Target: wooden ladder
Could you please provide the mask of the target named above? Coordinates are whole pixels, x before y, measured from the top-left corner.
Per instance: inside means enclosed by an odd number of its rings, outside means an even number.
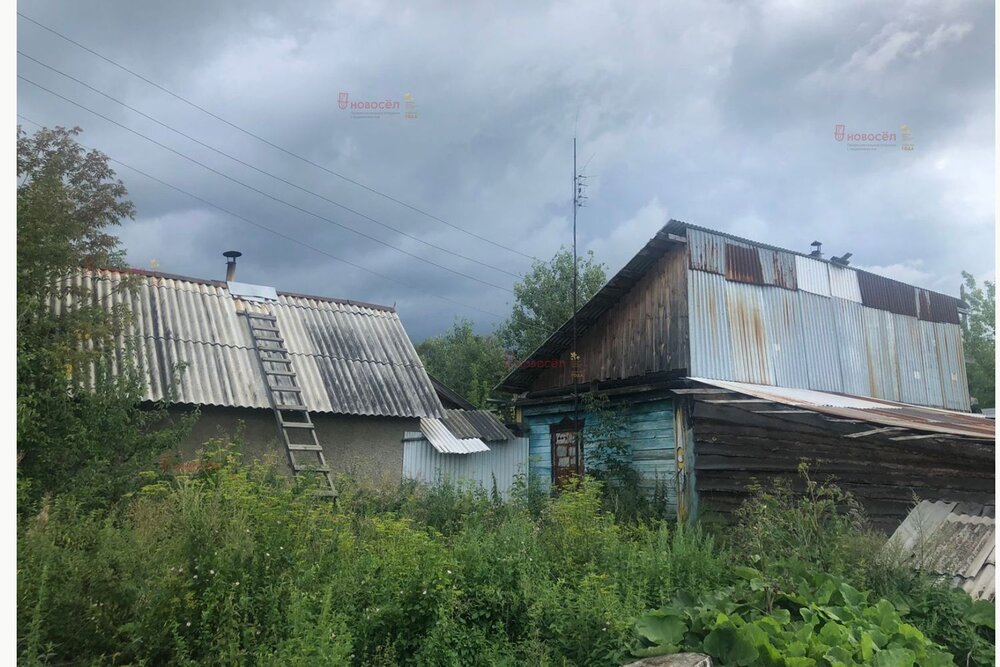
[[[267,395],[275,416],[277,425],[285,445],[289,464],[294,475],[307,474],[319,474],[322,479],[321,488],[315,492],[317,496],[336,498],[337,492],[328,466],[307,407],[304,403],[303,391],[298,383],[291,357],[282,338],[274,316],[260,313],[244,312],[267,388]],[[313,461],[303,461],[296,457],[313,457]]]

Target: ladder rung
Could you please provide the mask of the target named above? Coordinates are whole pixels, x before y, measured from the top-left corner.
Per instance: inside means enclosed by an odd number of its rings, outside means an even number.
[[[285,364],[290,365],[293,362],[289,359],[271,359],[265,358],[261,360],[267,363]]]
[[[332,472],[328,466],[320,466],[296,465],[294,468],[295,472],[306,472],[323,473],[327,473]]]
[[[250,312],[243,313],[249,318],[260,319],[270,321],[276,321],[277,317],[270,315],[262,314]]]
[[[281,411],[301,411],[305,412],[309,410],[306,405],[296,405],[278,404],[274,406],[274,409]]]
[[[298,375],[293,371],[264,370],[265,374],[277,376],[292,377]]]
[[[262,326],[251,323],[251,328],[255,331],[275,332],[279,332],[279,328],[277,327]]]
[[[284,339],[280,337],[270,338],[264,338],[256,337],[255,340],[259,343],[265,342],[284,343]],[[270,351],[274,351],[273,348],[264,348],[265,350]]]
[[[295,428],[312,429],[314,428],[314,424],[306,422],[292,422],[282,421],[281,423],[283,427],[288,428]]]
[[[303,393],[302,389],[298,387],[286,387],[269,384],[269,387],[272,391],[290,393]]]
[[[291,444],[287,445],[288,450],[297,451],[303,451],[322,452],[324,448],[320,445],[312,444]]]

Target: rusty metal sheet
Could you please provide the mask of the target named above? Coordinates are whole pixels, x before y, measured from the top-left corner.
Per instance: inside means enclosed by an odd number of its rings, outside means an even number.
[[[958,325],[943,323],[932,323],[938,348],[938,358],[942,380],[943,396],[943,404],[946,408],[966,411],[971,408],[966,371],[961,330]]]
[[[687,243],[689,259],[689,265],[691,269],[723,275],[725,274],[725,241],[719,236],[700,229],[687,229]]]
[[[764,280],[760,257],[756,248],[742,246],[727,242],[725,246],[725,270],[726,279],[730,281],[760,285],[764,285]]]
[[[692,381],[746,395],[825,414],[911,430],[961,436],[986,441],[995,441],[995,422],[980,415],[908,404],[880,399],[851,396],[844,394],[803,389],[778,387],[706,378],[690,377]]]
[[[795,258],[793,254],[766,248],[757,248],[758,256],[762,271],[764,284],[780,287],[789,290],[794,290],[798,289],[797,280],[797,274]]]
[[[907,284],[864,271],[856,271],[862,303],[866,306],[916,318],[918,314],[917,309],[916,288]]]
[[[733,377],[743,381],[770,384],[774,382],[769,363],[767,332],[764,322],[765,316],[762,299],[763,287],[728,281],[728,275],[723,290],[729,330],[729,348],[733,357]]]
[[[691,372],[700,376],[723,379],[734,377],[734,357],[730,341],[730,329],[726,299],[726,281],[723,276],[698,270],[688,272],[688,294],[690,357]]]
[[[879,398],[896,401],[901,400],[898,367],[896,360],[896,337],[890,312],[871,308],[862,308],[863,331],[868,358],[866,371],[869,388],[868,395]]]
[[[959,300],[946,295],[918,288],[917,287],[919,318],[926,321],[956,324],[960,323],[958,308]]]

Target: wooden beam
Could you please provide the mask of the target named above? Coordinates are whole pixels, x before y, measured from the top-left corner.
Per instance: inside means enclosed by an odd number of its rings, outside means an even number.
[[[739,393],[728,390],[720,389],[696,388],[679,388],[671,390],[675,393],[680,394],[736,394]]]
[[[946,434],[937,433],[928,434],[914,435],[894,437],[890,438],[890,440],[896,441],[915,440],[920,439],[937,438],[950,437]]]
[[[864,437],[864,436],[887,432],[906,430],[906,428],[900,427],[882,427],[860,432],[846,434],[842,437],[853,438]]]

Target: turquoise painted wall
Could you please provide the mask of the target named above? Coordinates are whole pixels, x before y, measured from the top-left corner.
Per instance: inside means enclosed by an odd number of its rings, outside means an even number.
[[[642,477],[642,487],[651,495],[658,480],[666,487],[668,501],[672,509],[676,509],[676,474],[673,402],[668,398],[651,401],[631,403],[613,402],[612,405],[624,405],[629,422],[629,432],[627,438],[632,448],[632,463]],[[551,483],[551,455],[549,426],[560,421],[572,412],[573,406],[571,402],[536,406],[526,406],[521,410],[529,441],[529,470],[531,475],[546,487]],[[585,430],[594,423],[593,416],[580,407],[580,412],[585,421]],[[592,448],[584,438],[585,457]]]

